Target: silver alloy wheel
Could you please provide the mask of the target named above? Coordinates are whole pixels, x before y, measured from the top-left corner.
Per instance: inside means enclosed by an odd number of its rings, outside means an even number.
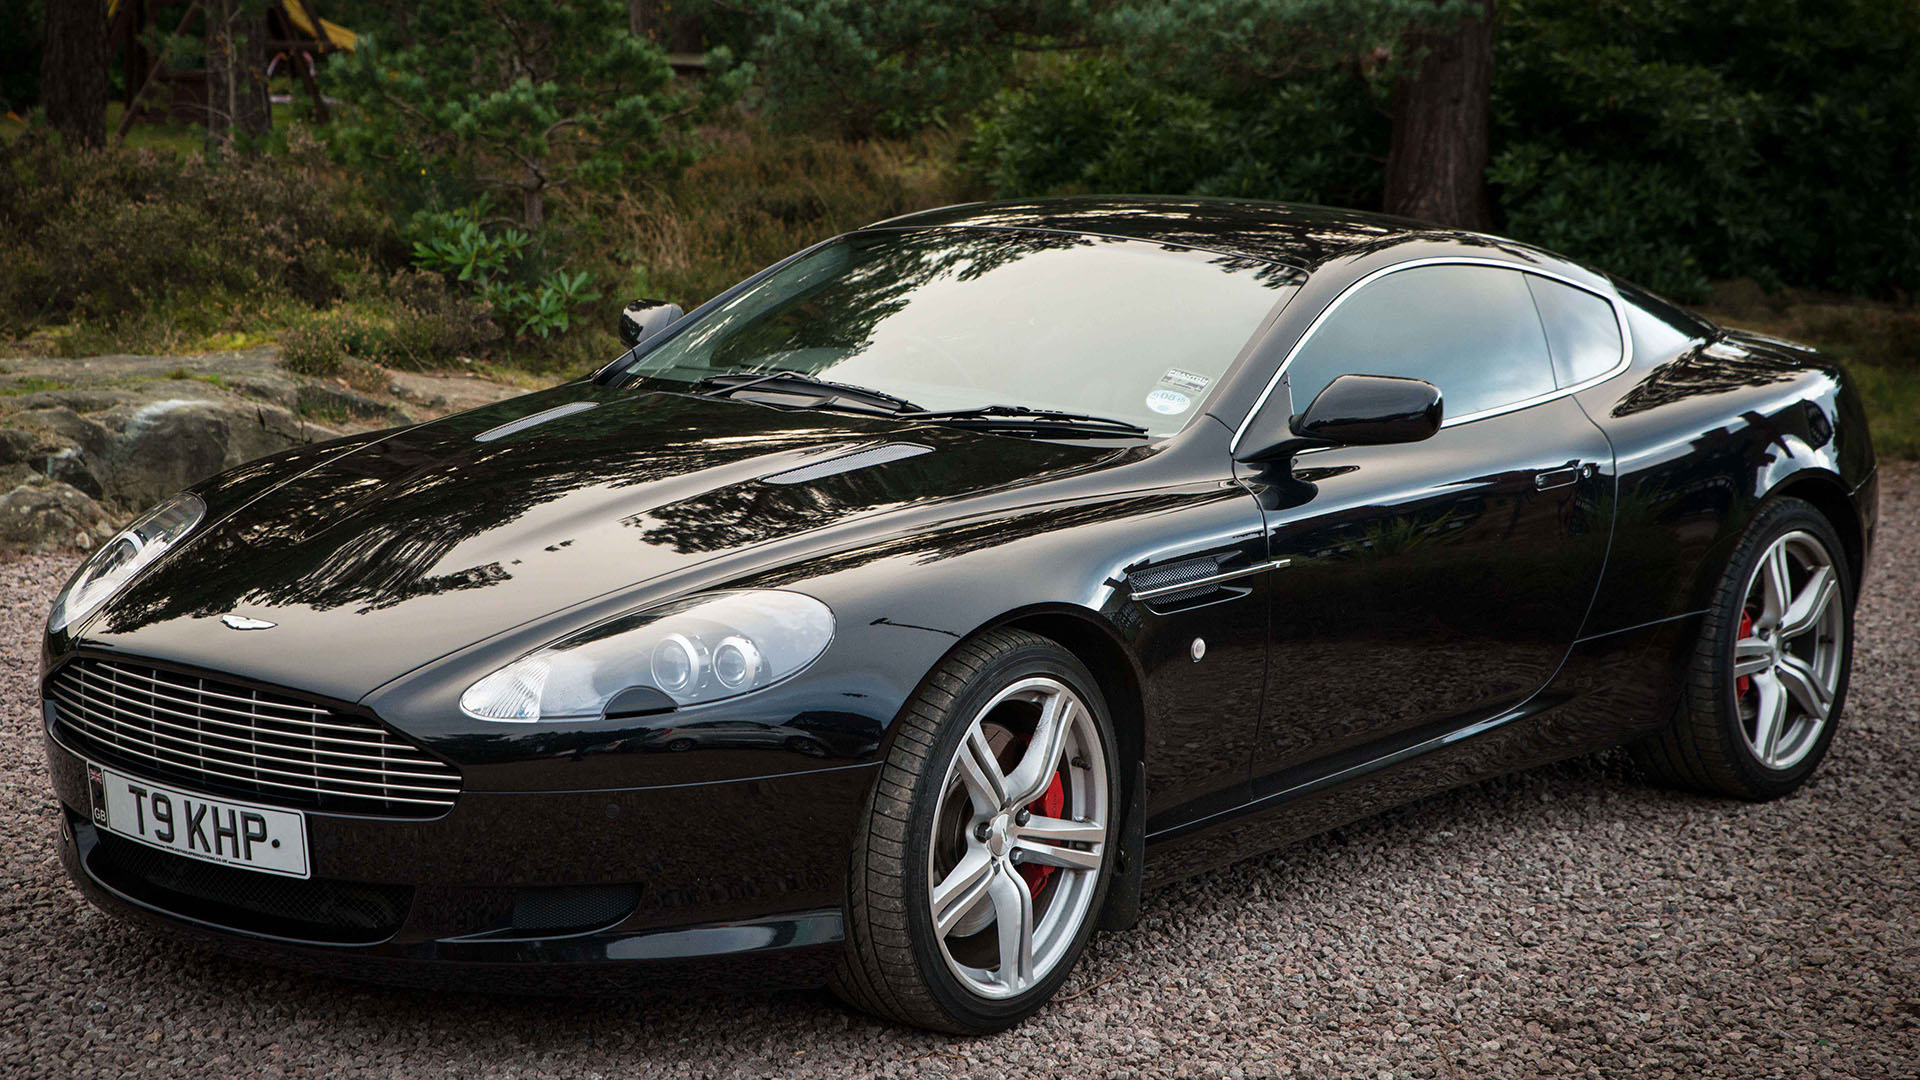
[[[1809,532],[1796,530],[1777,539],[1767,548],[1746,585],[1741,634],[1733,646],[1734,707],[1749,748],[1762,765],[1779,771],[1794,767],[1812,751],[1831,716],[1843,664],[1845,624],[1839,569],[1824,544]]]
[[[1069,950],[1088,916],[1106,854],[1109,807],[1106,759],[1098,722],[1083,700],[1062,681],[1045,676],[1020,679],[994,696],[973,718],[948,767],[933,820],[935,835],[929,851],[927,902],[939,948],[953,974],[972,992],[993,1000],[1014,997],[1040,982]],[[1064,806],[1061,817],[1040,816],[1031,807],[1045,798],[1057,775],[1061,779]],[[1020,870],[1028,865],[1051,868],[1036,896]],[[1031,732],[1022,748],[1005,736],[1030,716]],[[1010,769],[1000,759],[1010,748],[1019,752]]]

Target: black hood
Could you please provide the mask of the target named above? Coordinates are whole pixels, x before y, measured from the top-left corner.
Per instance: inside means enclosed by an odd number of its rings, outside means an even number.
[[[745,402],[570,385],[403,431],[303,466],[243,506],[222,505],[214,482],[209,523],[79,631],[86,643],[162,660],[248,670],[265,680],[348,701],[409,670],[495,633],[689,566],[801,534],[819,533],[906,507],[974,495],[1073,471],[1117,456],[1113,447],[1040,442],[832,412],[787,410]],[[897,444],[908,448],[857,459],[786,484],[762,479],[864,448]],[[578,409],[493,438],[476,439],[514,421],[566,404]],[[268,631],[235,631],[219,621],[229,612],[278,624]],[[354,664],[330,664],[350,641]]]

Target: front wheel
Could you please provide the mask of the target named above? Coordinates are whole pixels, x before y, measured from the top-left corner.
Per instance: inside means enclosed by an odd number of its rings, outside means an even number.
[[[834,990],[855,1006],[906,1023],[954,1033],[982,1033],[1007,1028],[1040,1008],[1065,981],[1091,933],[1113,873],[1118,769],[1108,708],[1086,666],[1057,644],[1027,632],[991,631],[963,644],[936,670],[906,709],[855,842],[848,889],[848,949],[834,976]]]
[[[1687,692],[1669,728],[1635,747],[1637,759],[1656,779],[1692,790],[1758,800],[1786,795],[1803,784],[1824,756],[1834,736],[1850,676],[1853,580],[1835,529],[1815,507],[1799,499],[1783,498],[1762,509],[1737,547],[1706,617],[1691,668]]]

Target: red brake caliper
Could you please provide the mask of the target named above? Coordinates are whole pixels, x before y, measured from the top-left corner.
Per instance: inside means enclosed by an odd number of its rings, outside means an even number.
[[[1064,789],[1060,773],[1056,772],[1041,799],[1027,805],[1029,812],[1037,816],[1059,819],[1064,809]],[[1027,863],[1018,867],[1020,873],[1028,887],[1031,895],[1038,896],[1056,868],[1051,866]]]
[[[1745,639],[1753,636],[1753,620],[1751,614],[1743,610],[1738,632],[1740,638]],[[1750,690],[1752,681],[1750,676],[1741,675],[1736,678],[1736,695],[1743,698]]]

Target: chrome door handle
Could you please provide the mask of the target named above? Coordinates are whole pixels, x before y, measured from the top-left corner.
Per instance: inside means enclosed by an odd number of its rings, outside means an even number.
[[[1545,491],[1577,483],[1587,471],[1587,467],[1578,465],[1564,467],[1539,473],[1533,478],[1536,490]]]

